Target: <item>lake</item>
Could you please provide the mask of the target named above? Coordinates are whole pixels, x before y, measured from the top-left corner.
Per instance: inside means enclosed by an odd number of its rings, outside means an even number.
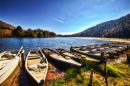
[[[41,47],[41,48],[45,47],[53,49],[59,48],[63,48],[69,50],[70,47],[73,46],[80,46],[94,44],[98,44],[109,43],[109,41],[97,40],[96,38],[84,37],[65,37],[67,38],[63,37],[57,37],[55,38],[0,38],[0,52],[7,50],[18,50],[21,46],[25,47],[22,49],[24,49],[26,53],[26,55],[28,51],[32,49],[39,49],[36,47]]]
[[[89,38],[85,37],[87,38],[79,37],[58,37],[54,38],[0,38],[0,52],[7,50],[18,50],[22,45],[24,48],[26,56],[28,52],[28,51],[32,49],[39,49],[36,47],[41,47],[41,48],[45,47],[53,49],[60,48],[64,48],[68,50],[69,50],[71,46],[80,46],[94,44],[98,44],[109,43],[109,41],[106,41],[98,40],[94,38]],[[18,67],[7,80],[7,81],[4,82],[8,82],[3,84],[10,85],[10,83],[15,82],[14,84],[16,85],[19,84],[17,85],[21,86],[25,85],[28,86],[29,83],[28,82],[27,75],[26,77],[26,72],[22,69]],[[18,77],[15,79],[13,79],[12,80],[13,76]],[[54,68],[56,67],[52,66],[51,69],[52,67]],[[57,70],[59,70],[58,67]],[[60,74],[59,72],[58,74]],[[22,77],[22,81],[21,79]]]

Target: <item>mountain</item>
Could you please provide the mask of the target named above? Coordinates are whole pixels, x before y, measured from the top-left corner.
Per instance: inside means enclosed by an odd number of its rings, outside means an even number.
[[[12,30],[16,29],[15,28],[15,27],[2,21],[0,21],[0,37],[11,37],[12,35]]]
[[[2,21],[0,19],[0,29],[7,29],[14,30],[15,27]]]
[[[71,36],[82,37],[107,37],[122,38],[130,38],[130,34],[129,36],[130,32],[130,14],[127,14],[127,15],[115,20],[113,20],[101,23],[97,25],[87,29],[81,32],[71,35]]]

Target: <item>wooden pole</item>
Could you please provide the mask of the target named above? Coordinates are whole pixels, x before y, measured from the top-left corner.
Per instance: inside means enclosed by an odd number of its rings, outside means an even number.
[[[101,52],[101,58],[104,58],[104,52]]]
[[[130,54],[127,54],[127,61],[130,65]]]
[[[104,52],[101,52],[101,59],[102,57],[105,61],[104,66],[104,74],[105,78],[106,86],[108,86],[107,75],[106,64],[107,66],[107,60],[105,56],[104,58]]]
[[[22,70],[25,70],[25,60],[24,55],[25,57],[24,52],[24,51],[23,49],[21,54],[22,66]]]
[[[104,74],[105,78],[106,86],[108,86],[107,75],[106,64],[107,66],[107,59],[105,58],[104,70]]]
[[[93,74],[93,69],[91,69],[90,81],[90,86],[92,86]]]
[[[127,52],[129,48],[129,45],[127,45]]]
[[[22,50],[21,56],[22,64],[26,63],[25,62],[24,54],[24,50]]]
[[[49,56],[49,50],[47,53],[47,59]]]

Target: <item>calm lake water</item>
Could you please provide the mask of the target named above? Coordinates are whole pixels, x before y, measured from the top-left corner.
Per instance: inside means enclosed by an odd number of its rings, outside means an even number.
[[[32,49],[38,49],[38,47],[42,48],[45,47],[53,49],[60,48],[64,48],[68,50],[69,50],[71,46],[80,46],[94,44],[98,44],[109,43],[109,41],[104,41],[91,38],[87,38],[75,37],[68,37],[66,38],[62,37],[58,37],[56,38],[0,38],[0,52],[7,50],[18,50],[22,45],[24,48],[26,56],[28,52],[28,51]],[[15,83],[13,84],[20,86],[24,86],[22,85],[28,86],[29,82],[28,84],[28,80],[26,74],[26,72],[22,69],[23,70],[19,70],[22,68],[18,68],[15,70],[17,70],[16,72],[12,74],[13,75],[9,77],[5,82],[9,82],[7,83],[3,83],[7,85],[6,86],[15,81]],[[12,76],[17,76],[17,78],[16,79],[12,79]],[[20,73],[20,74],[17,73],[21,72]],[[59,70],[58,68],[57,70]],[[21,79],[22,77],[22,81]]]
[[[17,50],[22,46],[23,46],[26,53],[27,55],[27,52],[31,49],[38,49],[38,47],[42,48],[45,47],[53,49],[59,48],[63,48],[69,50],[70,47],[73,46],[80,46],[94,44],[98,44],[107,43],[110,41],[106,41],[98,40],[94,38],[90,38],[76,37],[57,37],[55,38],[0,38],[0,52],[7,50]]]

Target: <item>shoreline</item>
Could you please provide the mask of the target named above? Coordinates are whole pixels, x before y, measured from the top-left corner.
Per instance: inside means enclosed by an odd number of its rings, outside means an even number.
[[[99,37],[78,37],[76,38],[88,39],[92,39],[101,40],[114,42],[123,42],[130,43],[130,38],[126,39],[127,38],[111,38]]]
[[[114,42],[125,42],[130,43],[130,39],[117,38],[98,38],[98,40],[102,40]]]

